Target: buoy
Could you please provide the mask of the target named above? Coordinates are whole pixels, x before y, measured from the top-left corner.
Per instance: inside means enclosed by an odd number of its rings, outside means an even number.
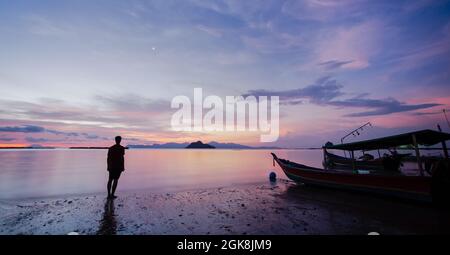
[[[276,181],[276,173],[275,172],[271,172],[269,175],[270,182],[271,181]]]
[[[66,235],[79,235],[79,233],[77,232],[70,232]]]

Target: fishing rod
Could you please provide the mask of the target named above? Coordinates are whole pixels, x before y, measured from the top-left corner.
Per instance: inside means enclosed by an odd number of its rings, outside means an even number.
[[[344,139],[351,135],[355,136],[355,137],[360,135],[360,131],[363,131],[364,127],[368,126],[372,127],[372,124],[369,122],[365,123],[365,124],[350,132],[348,134],[341,138],[341,144],[343,144]],[[344,151],[344,155],[346,156],[345,149]]]
[[[363,125],[352,131],[343,137],[341,139],[341,144],[342,144],[344,139],[351,135],[356,136],[360,135],[360,130],[361,132],[364,128],[364,127],[368,126],[372,127],[372,124],[369,122],[368,122]]]

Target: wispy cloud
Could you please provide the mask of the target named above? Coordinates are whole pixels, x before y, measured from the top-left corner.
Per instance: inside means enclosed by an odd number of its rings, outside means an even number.
[[[392,56],[386,60],[386,64],[390,64],[394,66],[389,70],[390,75],[391,74],[413,70],[423,67],[430,64],[430,62],[436,61],[434,62],[442,61],[442,57],[446,56],[449,57],[450,55],[450,22],[441,29],[436,37],[431,39],[428,39],[423,43],[419,46],[409,47],[406,49],[400,49]]]
[[[421,112],[417,112],[413,113],[413,114],[418,116],[435,115],[443,115],[444,113],[443,111],[444,109],[439,110],[441,111],[437,111]],[[446,113],[447,112],[450,112],[450,109],[445,109]]]
[[[15,141],[16,139],[17,138],[5,137],[0,137],[0,141],[6,142]]]
[[[109,138],[99,136],[97,135],[85,133],[69,132],[60,131],[51,129],[47,129],[41,126],[29,125],[24,125],[22,126],[4,126],[0,127],[0,133],[47,133],[55,135],[60,135],[70,137],[83,137],[87,139],[100,139],[105,140]],[[7,140],[2,140],[5,141]]]
[[[96,107],[89,105],[72,105],[60,100],[55,100],[51,103],[47,101],[39,102],[29,102],[10,100],[0,100],[0,106],[10,107],[11,111],[0,113],[0,118],[8,119],[15,118],[19,118],[23,120],[36,120],[68,124],[89,125],[108,127],[148,128],[153,127],[157,129],[162,127],[158,123],[163,121],[172,111],[169,101],[161,99],[157,100],[144,97],[134,94],[127,94],[118,96],[100,95],[94,96],[96,103]]]
[[[27,137],[26,136],[25,141],[32,143],[39,143],[56,142],[61,142],[65,140],[63,139],[56,139],[40,138],[31,137]]]
[[[329,67],[330,66],[335,68],[339,67],[349,69],[363,69],[369,67],[371,63],[371,58],[377,55],[381,49],[381,37],[388,31],[381,21],[367,21],[365,22],[350,26],[343,26],[333,27],[322,32],[320,39],[314,51],[316,55],[317,62],[322,63],[329,63],[324,67]]]
[[[357,17],[362,15],[363,8],[367,2],[366,0],[342,0],[338,1],[328,0],[303,0],[299,1],[295,0],[289,0],[285,1],[282,7],[282,12],[294,18],[301,20],[310,20],[326,22],[327,21],[339,19],[345,17]]]
[[[353,62],[353,60],[343,61],[333,60],[328,61],[322,62],[317,65],[322,66],[327,70],[332,70],[340,68],[344,66]]]
[[[304,100],[306,99],[313,103],[318,104],[325,104],[335,98],[344,94],[341,90],[342,85],[338,84],[336,80],[331,78],[330,76],[326,76],[317,80],[315,83],[305,87],[297,89],[281,91],[270,91],[262,89],[260,90],[250,90],[242,96],[248,96],[252,95],[257,97],[262,96],[279,96],[281,101],[289,104],[291,102],[298,102],[298,100]]]
[[[348,114],[345,116],[352,117],[360,117],[381,115],[385,115],[394,113],[412,111],[421,109],[425,109],[441,105],[435,103],[419,104],[408,104],[397,100],[393,98],[379,99],[357,98],[353,98],[340,101],[333,101],[329,102],[329,105],[341,107],[358,108],[368,108],[373,110],[362,112]]]
[[[210,35],[216,37],[222,37],[223,33],[220,29],[215,28],[200,24],[196,26],[197,29]]]
[[[415,104],[408,104],[397,100],[393,98],[379,99],[364,98],[369,94],[365,93],[357,98],[339,99],[338,98],[347,94],[342,91],[343,86],[330,76],[326,76],[317,80],[315,83],[305,87],[297,89],[281,91],[257,90],[251,90],[242,96],[247,96],[252,95],[257,97],[260,96],[279,96],[282,103],[292,105],[302,103],[306,100],[311,103],[319,105],[340,107],[341,108],[364,108],[372,110],[362,112],[347,114],[346,117],[359,117],[380,115],[384,115],[401,112],[411,111],[429,108],[440,105],[435,103]]]
[[[45,132],[45,128],[38,126],[28,125],[24,125],[26,126],[8,126],[0,127],[0,132],[8,132],[25,133],[40,133]]]

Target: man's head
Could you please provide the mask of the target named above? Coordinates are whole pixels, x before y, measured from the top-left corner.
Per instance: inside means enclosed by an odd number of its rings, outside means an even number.
[[[121,136],[116,136],[115,139],[116,144],[120,144],[122,139]]]

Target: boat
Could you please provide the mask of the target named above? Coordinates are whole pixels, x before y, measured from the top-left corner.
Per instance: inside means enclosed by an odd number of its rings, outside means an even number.
[[[353,160],[350,158],[343,157],[329,152],[328,150],[324,149],[324,157],[323,166],[327,169],[342,169],[344,170],[349,169],[353,169],[353,163],[357,169],[380,170],[384,169],[383,162],[382,158],[372,159],[365,159],[361,158],[360,160]],[[370,155],[369,153],[364,155]]]
[[[280,158],[272,152],[273,159],[280,167],[289,179],[302,184],[379,194],[394,197],[438,203],[448,203],[450,196],[450,162],[444,141],[450,140],[450,134],[431,130],[419,131],[375,139],[351,143],[335,145],[328,144],[323,147],[325,160],[333,155],[325,153],[331,149],[349,151],[352,157],[348,159],[343,157],[333,158],[334,162],[340,162],[346,167],[338,168],[318,168],[305,165]],[[395,148],[403,145],[412,145],[415,150],[417,162],[420,171],[418,175],[406,175],[395,169],[397,164],[392,155],[373,160],[372,164],[368,164],[369,160],[356,160],[353,152],[359,150],[366,151]],[[431,167],[430,174],[425,174],[419,146],[431,146],[439,143],[443,144],[444,156]]]

